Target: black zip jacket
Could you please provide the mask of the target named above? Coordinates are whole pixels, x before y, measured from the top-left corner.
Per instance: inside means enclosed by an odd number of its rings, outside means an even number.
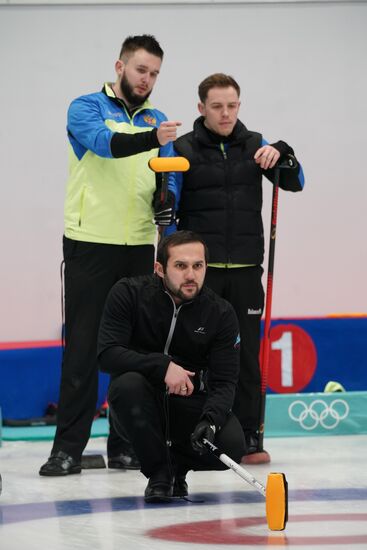
[[[179,220],[178,230],[191,230],[201,234],[208,246],[210,262],[215,263],[249,264],[256,265],[262,264],[264,256],[264,241],[262,215],[262,176],[264,175],[273,183],[275,174],[274,169],[262,170],[254,160],[254,154],[264,143],[261,134],[249,130],[238,120],[231,135],[225,138],[209,131],[204,124],[204,117],[199,117],[194,124],[194,130],[176,140],[174,147],[177,154],[186,157],[190,163],[190,170],[182,174],[182,190],[177,216]],[[299,177],[300,169],[299,165],[292,169],[282,170],[279,185],[283,190],[298,191],[302,190],[302,183]],[[280,141],[271,145],[281,153],[280,161],[293,153],[293,149],[284,142]]]
[[[130,371],[142,373],[153,385],[165,390],[164,380],[168,366],[171,360],[184,368],[196,372],[192,380],[196,391],[207,391],[207,397],[202,416],[207,418],[219,428],[224,424],[227,414],[232,408],[239,371],[239,333],[237,317],[231,305],[205,286],[195,299],[176,307],[170,295],[166,292],[161,279],[155,275],[120,280],[112,288],[107,299],[100,327],[98,343],[98,357],[101,370],[110,374],[114,377]]]

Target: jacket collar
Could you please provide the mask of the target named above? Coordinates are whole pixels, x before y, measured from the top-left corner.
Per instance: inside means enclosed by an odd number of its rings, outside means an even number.
[[[153,277],[154,277],[156,284],[160,289],[160,290],[168,296],[169,296],[172,301],[173,301],[173,297],[167,289],[162,278],[160,277],[155,273],[154,273]],[[205,286],[204,284],[197,296],[191,300],[181,302],[180,304],[176,305],[177,308],[181,306],[182,305],[186,305],[196,303],[200,300],[204,290]]]
[[[217,147],[221,143],[228,143],[232,145],[245,142],[253,135],[240,120],[237,120],[236,124],[231,134],[227,137],[221,136],[209,130],[204,124],[205,117],[201,116],[195,120],[193,132],[196,139],[203,144],[210,147]]]

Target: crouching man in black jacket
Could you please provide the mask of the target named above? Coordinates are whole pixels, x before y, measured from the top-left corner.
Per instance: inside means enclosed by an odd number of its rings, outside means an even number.
[[[224,452],[239,462],[245,451],[245,440],[240,424],[231,411],[239,372],[239,331],[237,318],[231,305],[203,285],[208,260],[206,246],[201,237],[190,231],[180,231],[165,238],[159,245],[154,275],[120,280],[112,289],[107,300],[99,331],[98,354],[101,370],[112,375],[108,398],[111,414],[118,430],[125,430],[141,463],[141,471],[149,480],[145,493],[145,502],[169,502],[172,497],[185,497],[188,493],[186,475],[189,470],[219,470],[227,468],[213,455],[206,453],[202,443],[203,437],[214,443]]]

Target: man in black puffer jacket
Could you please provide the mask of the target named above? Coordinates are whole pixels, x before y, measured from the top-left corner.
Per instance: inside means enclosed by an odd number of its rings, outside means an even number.
[[[245,441],[240,424],[231,411],[239,372],[239,346],[238,321],[231,305],[211,290],[203,286],[207,264],[207,248],[202,238],[190,231],[173,233],[159,244],[154,275],[120,280],[112,289],[107,300],[99,331],[98,352],[100,368],[112,376],[108,396],[110,411],[118,432],[126,431],[141,465],[141,471],[149,480],[145,493],[145,502],[167,502],[173,497],[187,496],[186,472],[190,470],[217,470],[225,468],[214,455],[205,453],[202,438],[215,442],[221,450],[239,462],[245,450]]]
[[[241,341],[240,376],[235,399],[234,410],[242,425],[247,443],[247,453],[252,455],[251,462],[269,462],[270,456],[266,451],[258,452],[258,430],[260,422],[261,383],[259,362],[260,336],[260,322],[264,305],[264,293],[261,280],[263,271],[264,245],[262,214],[262,175],[266,176],[270,181],[274,181],[274,166],[292,156],[295,168],[281,172],[280,188],[290,191],[302,191],[304,180],[302,168],[295,159],[293,149],[282,141],[269,145],[258,132],[249,131],[238,119],[240,87],[232,77],[220,73],[209,76],[199,86],[199,110],[202,116],[195,121],[193,131],[179,138],[174,146],[177,155],[186,157],[190,163],[190,171],[176,175],[177,188],[182,191],[177,213],[178,229],[195,231],[202,235],[209,248],[210,262],[204,283],[232,304],[239,318]],[[167,235],[176,228],[172,227],[167,230]]]

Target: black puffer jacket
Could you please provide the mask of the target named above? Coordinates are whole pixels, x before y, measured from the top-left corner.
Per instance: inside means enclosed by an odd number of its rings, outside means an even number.
[[[264,173],[272,182],[274,178],[274,170],[263,171],[255,162],[253,157],[258,148],[264,144],[261,134],[247,130],[239,120],[231,135],[223,144],[220,137],[207,130],[203,123],[204,119],[201,117],[194,122],[194,130],[178,139],[175,143],[176,154],[187,158],[190,163],[190,170],[183,174],[183,182],[178,212],[178,230],[188,229],[197,232],[203,236],[209,248],[210,263],[259,264],[263,263],[264,249],[263,225],[261,213],[262,207],[262,177]],[[287,190],[298,191],[302,189],[298,176],[299,168],[288,170],[281,173],[280,187]],[[282,141],[272,145],[281,152],[281,158],[293,153],[292,148]]]
[[[164,380],[167,368],[171,360],[183,367],[196,373],[192,380],[196,391],[207,389],[207,397],[203,412],[218,428],[224,424],[226,417],[232,406],[239,373],[238,321],[231,305],[205,286],[195,299],[176,308],[172,299],[166,291],[159,276],[153,275],[120,280],[111,290],[107,300],[101,322],[98,343],[98,353],[100,368],[114,377],[130,371],[142,373],[154,385],[165,390]]]

